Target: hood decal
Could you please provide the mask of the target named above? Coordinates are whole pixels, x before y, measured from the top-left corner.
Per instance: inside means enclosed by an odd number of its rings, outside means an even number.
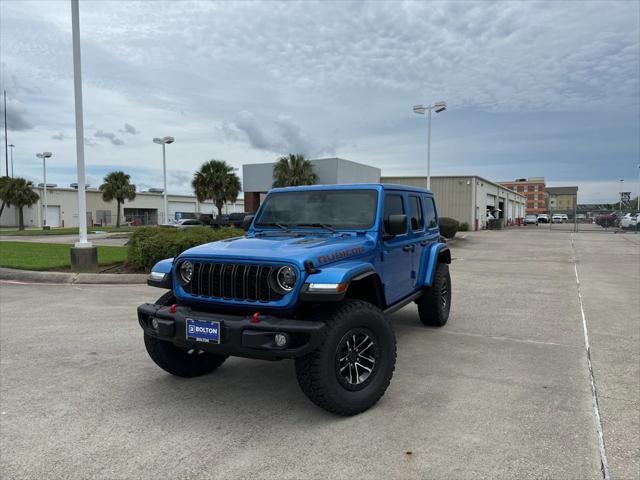
[[[317,264],[321,265],[333,262],[339,260],[355,256],[363,253],[367,250],[363,246],[359,246],[353,248],[335,251],[324,255],[319,255],[317,258]]]

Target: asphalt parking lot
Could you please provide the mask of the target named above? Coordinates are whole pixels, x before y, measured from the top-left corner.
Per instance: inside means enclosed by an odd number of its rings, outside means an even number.
[[[314,407],[297,387],[292,362],[268,362],[231,358],[213,375],[188,380],[171,377],[155,366],[147,356],[135,317],[136,305],[157,298],[161,291],[145,286],[24,285],[0,284],[0,478],[398,478],[540,478],[601,479],[604,453],[612,479],[640,478],[640,234],[573,233],[531,228],[467,234],[452,245],[454,295],[451,319],[444,329],[425,328],[419,322],[413,304],[391,316],[398,339],[398,360],[392,384],[378,406],[356,417],[339,418]],[[581,312],[586,322],[605,450],[599,448]],[[583,304],[579,300],[576,270]]]

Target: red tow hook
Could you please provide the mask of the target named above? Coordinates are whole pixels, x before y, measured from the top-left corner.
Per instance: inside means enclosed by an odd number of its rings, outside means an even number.
[[[251,323],[255,324],[260,322],[260,314],[259,312],[255,312],[252,316],[250,323]]]
[[[175,314],[177,310],[177,304],[172,304],[169,308],[169,313],[171,314]]]

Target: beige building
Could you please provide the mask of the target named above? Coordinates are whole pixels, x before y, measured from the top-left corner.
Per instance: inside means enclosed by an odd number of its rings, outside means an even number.
[[[51,227],[78,227],[78,218],[77,189],[60,187],[47,187],[47,201],[46,224]],[[162,192],[138,192],[135,199],[131,202],[127,201],[121,206],[121,223],[126,222],[141,225],[151,225],[162,223],[164,217],[163,196]],[[102,193],[95,189],[87,189],[86,193],[87,213],[87,225],[103,226],[116,225],[117,205],[115,201],[109,202],[102,201]],[[211,201],[199,203],[194,195],[178,195],[168,194],[168,210],[170,220],[194,213],[217,214],[217,209]],[[23,209],[25,227],[42,227],[44,220],[44,193],[42,187],[35,187],[34,191],[41,197],[37,204]],[[14,207],[5,208],[0,219],[0,227],[18,227],[18,210]],[[223,214],[245,211],[243,199],[238,199],[236,203],[224,205]]]
[[[470,229],[478,230],[486,227],[488,212],[504,219],[507,225],[515,223],[516,219],[524,217],[527,203],[527,197],[479,176],[431,176],[431,189],[435,195],[438,212],[441,217],[451,217],[462,223],[467,223]],[[382,176],[381,182],[416,186],[426,188],[427,182],[426,177],[398,177]]]
[[[572,215],[574,215],[577,205],[577,198],[578,186],[568,186],[566,187],[547,187],[546,191],[547,193],[548,209],[550,213],[562,213]]]

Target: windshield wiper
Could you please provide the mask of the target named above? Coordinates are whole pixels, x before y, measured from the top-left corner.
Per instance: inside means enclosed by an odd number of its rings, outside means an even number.
[[[274,226],[278,227],[286,232],[288,232],[290,231],[288,227],[288,226],[285,225],[280,223],[274,222],[270,222],[272,223],[260,223],[255,226],[260,227],[265,227]]]
[[[334,229],[331,225],[323,223],[298,223],[291,226],[294,227],[306,227],[323,228],[330,231],[334,233],[336,233],[336,229]]]

